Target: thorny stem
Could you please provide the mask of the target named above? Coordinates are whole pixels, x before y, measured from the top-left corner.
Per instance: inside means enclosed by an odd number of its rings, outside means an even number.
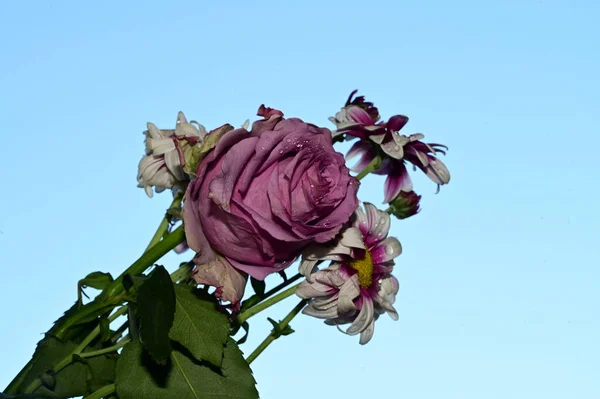
[[[275,328],[252,353],[248,356],[247,361],[250,365],[275,339],[279,337],[275,332]],[[306,300],[301,300],[283,320],[279,324],[279,328],[282,329],[286,328],[294,317],[303,309],[307,302]]]

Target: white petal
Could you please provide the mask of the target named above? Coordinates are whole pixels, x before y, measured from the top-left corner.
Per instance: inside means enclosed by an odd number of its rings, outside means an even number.
[[[389,141],[389,142],[382,144],[381,145],[382,150],[388,155],[392,158],[399,160],[401,160],[404,156],[404,150],[402,146],[398,146],[394,141]]]
[[[355,307],[354,301],[360,294],[360,289],[359,285],[358,276],[355,274],[343,284],[341,288],[339,293],[338,306],[338,313],[345,313],[352,310],[356,310],[356,305]]]
[[[318,261],[314,260],[305,259],[303,255],[302,261],[299,266],[299,273],[305,276],[307,280],[307,281],[312,282],[313,280],[313,272],[317,272],[315,266],[317,262]]]
[[[181,181],[185,180],[186,176],[181,165],[179,153],[178,151],[173,151],[165,154],[165,161],[166,165],[170,172],[174,175],[176,179]]]
[[[346,331],[348,335],[355,335],[365,330],[374,319],[374,308],[372,300],[368,297],[363,297],[363,301],[361,309],[359,313],[356,318],[350,326]]]
[[[146,139],[146,148],[147,152],[151,153],[154,155],[160,155],[176,150],[175,144],[171,138],[161,138],[157,139],[151,138]]]
[[[362,232],[367,233],[369,229],[368,228],[368,220],[366,215],[361,206],[359,206],[356,210],[354,216],[355,216],[355,220],[353,224],[353,226],[359,228]]]
[[[385,133],[381,134],[375,135],[370,135],[369,138],[374,142],[381,145],[386,135]]]
[[[182,124],[187,123],[187,119],[182,111],[179,111],[178,114],[176,124]]]
[[[177,136],[194,137],[200,137],[200,133],[198,129],[193,125],[190,123],[182,123],[178,125],[177,126],[175,133]]]
[[[376,249],[372,252],[373,258],[373,263],[379,263],[388,262],[398,256],[402,253],[402,247],[399,241],[394,237],[388,237],[377,245]],[[374,258],[377,257],[377,259]]]
[[[372,240],[374,237],[376,242],[386,237],[389,231],[390,225],[390,216],[387,212],[379,210],[372,204],[365,202],[364,204],[366,211],[368,222],[368,235]]]
[[[329,309],[333,307],[337,307],[338,301],[338,295],[336,294],[331,294],[326,297],[323,297],[315,299],[311,302],[312,306],[316,309],[322,310]]]
[[[148,197],[151,198],[153,197],[153,191],[151,186],[145,186],[145,191]]]
[[[305,299],[310,299],[327,295],[331,289],[331,287],[325,284],[320,283],[316,282],[311,283],[307,281],[303,281],[298,287],[295,292],[298,297]]]
[[[370,341],[373,336],[374,332],[374,319],[367,327],[364,331],[361,332],[360,337],[359,344],[364,345]]]
[[[160,131],[157,127],[157,126],[150,122],[147,123],[147,128],[149,133],[151,137],[155,139],[159,139],[162,137],[160,133]]]
[[[337,316],[337,311],[336,307],[331,308],[326,310],[321,310],[315,309],[310,303],[303,309],[302,313],[311,316],[318,318],[327,319],[333,318]]]
[[[313,244],[306,248],[303,252],[303,256],[305,259],[316,260],[336,260],[341,261],[340,255],[351,255],[351,249],[343,245],[338,241],[322,244]]]
[[[247,119],[242,126],[242,128],[247,130],[250,124],[250,123],[249,119]]]
[[[366,249],[363,241],[363,236],[361,232],[358,228],[353,227],[349,227],[342,232],[341,237],[339,243],[345,247],[350,248],[355,248]]]
[[[338,288],[342,286],[348,278],[341,273],[337,270],[332,270],[328,268],[313,274],[315,280],[321,283],[329,285],[330,287],[334,287]]]

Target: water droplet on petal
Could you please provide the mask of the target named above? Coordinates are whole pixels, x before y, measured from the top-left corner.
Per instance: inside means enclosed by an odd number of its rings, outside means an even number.
[[[291,142],[291,139],[288,138],[286,141],[289,143]]]
[[[314,188],[314,184],[310,184],[310,187],[313,188]]]
[[[282,154],[283,154],[283,150],[279,150],[279,153]]]
[[[380,225],[381,224],[384,224],[386,220],[385,217],[381,217],[379,220]]]

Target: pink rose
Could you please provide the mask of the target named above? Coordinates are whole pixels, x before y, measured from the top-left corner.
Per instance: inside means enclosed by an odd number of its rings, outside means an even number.
[[[282,270],[291,264],[307,244],[314,242],[322,243],[331,240],[349,220],[358,205],[357,197],[358,181],[349,175],[343,155],[333,149],[330,130],[308,124],[297,118],[284,119],[279,111],[262,107],[258,114],[268,118],[254,123],[250,132],[243,128],[227,132],[212,151],[202,160],[197,169],[197,178],[188,185],[184,210],[184,220],[188,245],[197,252],[196,263],[200,266],[213,261],[219,253],[235,268],[261,280],[269,274]]]

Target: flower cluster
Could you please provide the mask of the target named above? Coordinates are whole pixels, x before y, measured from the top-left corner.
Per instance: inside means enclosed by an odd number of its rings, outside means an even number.
[[[359,157],[357,164],[353,167],[354,171],[360,172],[379,157],[381,161],[373,173],[387,176],[384,188],[385,197],[384,202],[389,204],[402,193],[413,193],[413,184],[406,167],[407,162],[420,169],[434,182],[439,186],[449,183],[450,179],[450,174],[443,162],[436,157],[437,153],[445,154],[447,147],[441,144],[422,142],[423,134],[400,135],[400,130],[408,123],[408,117],[403,115],[394,115],[386,122],[379,122],[380,117],[377,109],[371,102],[365,102],[363,95],[352,99],[356,91],[352,91],[343,109],[329,119],[338,127],[333,136],[343,135],[348,139],[359,139],[351,148],[347,155],[347,159]]]
[[[168,189],[184,192],[182,208],[178,214],[184,225],[186,242],[183,248],[193,249],[195,266],[191,278],[195,283],[215,287],[214,295],[235,315],[240,309],[248,278],[261,282],[270,274],[282,272],[301,257],[299,271],[305,278],[294,292],[306,302],[302,313],[322,319],[329,325],[350,325],[343,331],[350,335],[360,335],[360,343],[365,344],[373,337],[375,321],[385,312],[396,321],[398,315],[393,305],[399,288],[398,280],[392,275],[394,260],[403,250],[397,238],[388,236],[392,214],[401,220],[419,212],[421,197],[412,190],[412,183],[406,167],[407,162],[422,170],[439,186],[450,182],[448,168],[436,156],[447,148],[443,145],[423,143],[423,134],[402,135],[398,132],[409,122],[407,116],[395,115],[386,122],[380,121],[379,110],[362,96],[354,98],[355,90],[339,113],[330,119],[338,127],[334,132],[296,118],[285,118],[283,112],[261,105],[258,112],[259,119],[251,125],[247,122],[239,129],[227,124],[208,132],[201,124],[190,122],[180,112],[175,130],[160,130],[149,122],[146,133],[146,153],[139,165],[138,182],[148,195]],[[390,204],[386,212],[369,203],[359,206],[358,193],[361,178],[368,172],[386,175],[384,202]],[[340,139],[357,140],[345,157],[334,149],[334,143]],[[357,156],[361,157],[354,169],[347,168],[345,160]],[[351,170],[360,174],[353,178]]]

